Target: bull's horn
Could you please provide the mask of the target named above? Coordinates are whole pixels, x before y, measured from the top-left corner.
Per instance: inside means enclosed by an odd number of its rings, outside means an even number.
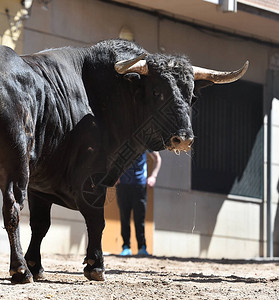
[[[143,60],[143,59],[147,54],[145,53],[135,58],[128,60],[118,61],[120,62],[115,63],[115,68],[116,72],[120,74],[124,74],[133,72],[138,73],[142,75],[147,75],[148,73],[148,68],[146,60]]]
[[[212,70],[207,69],[193,66],[194,76],[194,80],[205,80],[210,81],[214,83],[220,84],[229,83],[233,82],[239,79],[245,74],[247,70],[249,65],[249,61],[246,61],[242,68],[236,71],[227,72],[223,72]]]

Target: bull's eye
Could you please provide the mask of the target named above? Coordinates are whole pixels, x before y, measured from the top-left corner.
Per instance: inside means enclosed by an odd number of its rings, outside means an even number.
[[[159,98],[161,93],[159,91],[155,90],[153,90],[153,95],[157,98]]]
[[[162,101],[164,100],[164,94],[157,90],[153,90],[153,95],[156,99],[157,98]]]

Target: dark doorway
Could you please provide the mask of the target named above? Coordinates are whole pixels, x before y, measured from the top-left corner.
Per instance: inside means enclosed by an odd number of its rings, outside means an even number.
[[[258,198],[262,198],[263,192],[263,85],[245,81],[239,81],[234,83],[226,85],[214,85],[203,90],[200,99],[196,102],[195,109],[197,113],[193,115],[193,126],[195,138],[192,166],[192,189],[217,193],[239,195]]]

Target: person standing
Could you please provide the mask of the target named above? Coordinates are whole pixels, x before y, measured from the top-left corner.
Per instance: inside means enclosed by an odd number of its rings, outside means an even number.
[[[122,252],[119,254],[123,256],[132,255],[130,243],[130,223],[131,211],[133,211],[136,236],[138,247],[138,255],[149,255],[146,249],[145,230],[145,220],[147,201],[147,187],[152,187],[155,185],[157,176],[161,166],[161,157],[159,153],[155,151],[153,152],[148,152],[148,156],[152,158],[153,164],[151,175],[147,178],[147,153],[145,152],[136,159],[130,167],[120,178],[119,182],[116,187],[117,196],[117,200],[120,212],[121,230],[121,234],[123,241]]]

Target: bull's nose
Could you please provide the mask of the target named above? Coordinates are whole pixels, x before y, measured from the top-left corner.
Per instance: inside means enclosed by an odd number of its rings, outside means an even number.
[[[178,136],[173,136],[171,139],[171,148],[175,150],[184,151],[189,151],[191,147],[192,143],[193,145],[194,139],[192,138],[188,138],[188,139]]]

